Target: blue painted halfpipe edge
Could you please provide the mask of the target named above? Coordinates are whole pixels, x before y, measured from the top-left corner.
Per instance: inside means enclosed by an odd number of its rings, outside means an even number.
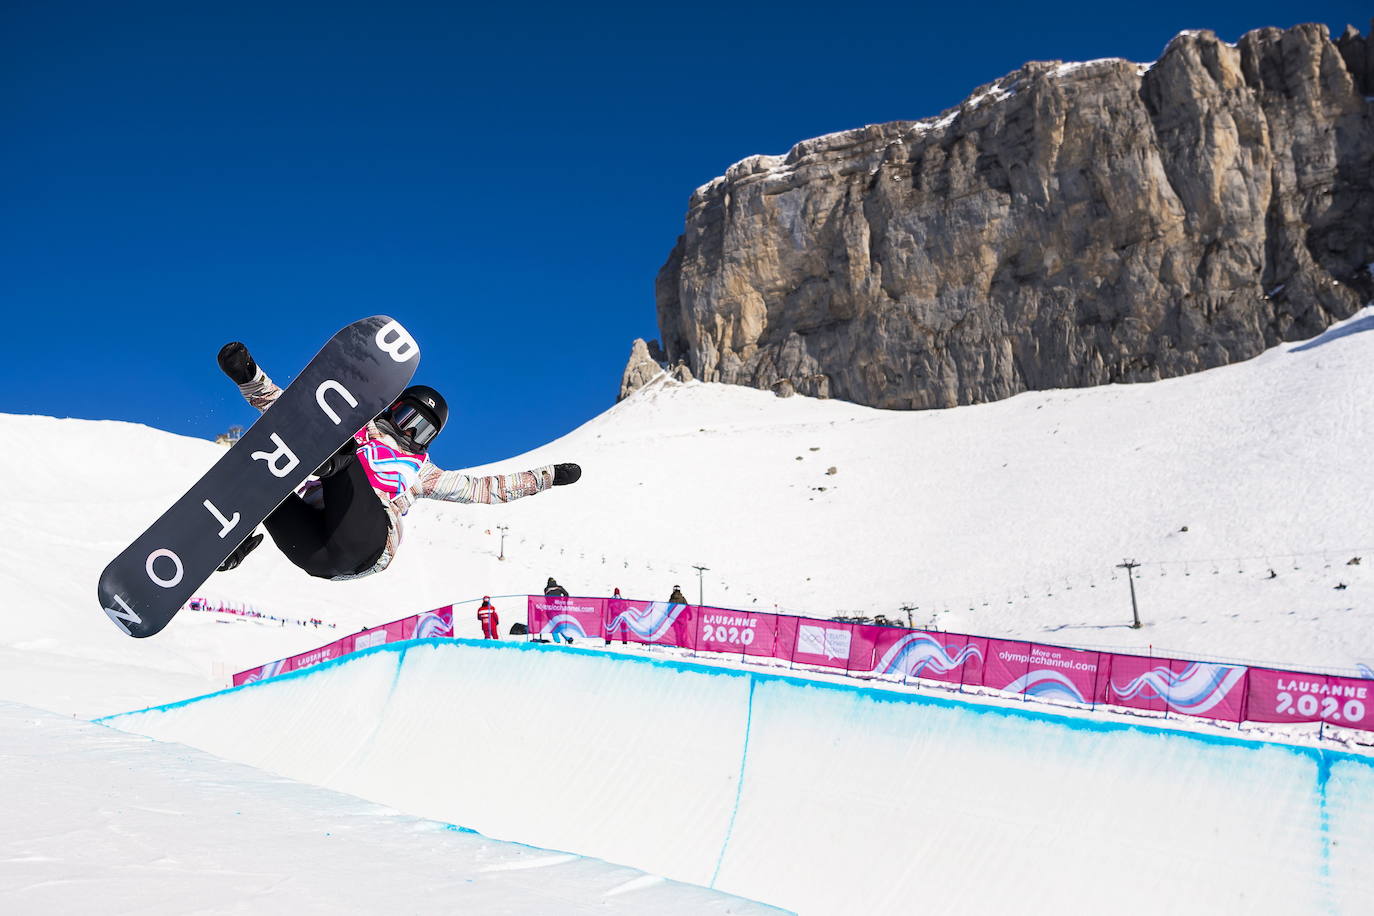
[[[1256,749],[1275,748],[1310,757],[1317,766],[1322,790],[1332,765],[1341,761],[1374,768],[1374,758],[1356,753],[1312,746],[1178,729],[1145,723],[1125,722],[1065,715],[1038,708],[979,703],[969,699],[886,689],[864,684],[850,684],[770,671],[723,667],[692,660],[660,658],[588,648],[572,648],[546,643],[450,638],[429,638],[388,643],[355,652],[302,669],[180,701],[94,718],[91,722],[108,725],[121,717],[147,712],[168,711],[213,698],[295,678],[312,676],[329,668],[345,665],[375,653],[404,653],[419,646],[459,645],[484,651],[559,652],[581,657],[589,656],[716,677],[747,678],[754,684],[777,682],[796,687],[852,693],[879,703],[905,703],[956,709],[978,715],[1006,716],[1083,731],[1106,733],[1131,732],[1180,738],[1208,744]]]

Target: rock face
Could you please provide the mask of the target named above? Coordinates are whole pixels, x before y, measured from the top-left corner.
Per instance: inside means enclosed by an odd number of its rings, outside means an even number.
[[[690,370],[683,361],[670,368],[667,364],[667,359],[659,347],[657,341],[646,342],[642,339],[637,339],[633,342],[631,355],[623,374],[620,392],[617,401],[625,399],[629,395],[662,377],[667,385],[684,383],[694,380]]]
[[[1232,46],[1203,31],[1180,34],[1152,66],[1107,59],[1083,64],[1028,63],[936,119],[871,126],[800,143],[785,156],[747,158],[692,195],[684,233],[658,276],[656,298],[666,362],[685,360],[697,378],[847,400],[884,408],[936,408],[999,399],[1027,390],[1161,379],[1248,358],[1281,341],[1311,336],[1374,298],[1374,101],[1374,42],[1351,29],[1333,43],[1322,25],[1252,31]]]
[[[622,400],[646,385],[659,375],[665,371],[662,365],[664,358],[655,341],[651,346],[642,339],[635,339],[632,345],[632,352],[623,374],[620,391],[617,401]]]

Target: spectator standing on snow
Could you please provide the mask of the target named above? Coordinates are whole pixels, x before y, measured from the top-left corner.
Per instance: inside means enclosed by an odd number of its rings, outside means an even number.
[[[477,617],[481,625],[484,639],[499,639],[499,616],[491,601],[490,596],[484,596],[481,605],[477,610]]]
[[[613,591],[613,600],[622,600],[622,595],[619,588],[615,587]],[[621,642],[623,646],[627,643],[626,630],[622,625],[621,630]],[[605,637],[605,644],[609,645],[612,641],[608,632]]]
[[[549,577],[543,593],[547,597],[569,597],[568,591],[563,587],[557,583],[553,577]],[[563,636],[564,641],[570,644],[573,642],[572,637],[564,633]]]
[[[669,599],[669,603],[687,604],[688,602],[686,598],[682,593],[679,585],[675,585]]]

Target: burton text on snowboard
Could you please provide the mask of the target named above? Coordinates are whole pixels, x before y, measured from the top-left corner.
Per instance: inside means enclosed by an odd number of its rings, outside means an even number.
[[[385,410],[408,384],[419,361],[419,347],[402,325],[386,316],[374,316],[351,324],[334,335],[278,398],[211,469],[168,510],[104,569],[98,584],[98,599],[108,617],[128,635],[143,638],[158,633],[221,563],[261,522],[357,431]]]

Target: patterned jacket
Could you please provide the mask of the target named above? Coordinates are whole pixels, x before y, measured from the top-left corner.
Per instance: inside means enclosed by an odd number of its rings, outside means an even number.
[[[553,485],[554,467],[550,465],[511,474],[475,477],[456,471],[442,471],[425,456],[414,456],[423,459],[417,473],[402,480],[399,493],[387,492],[374,485],[374,491],[388,512],[389,531],[385,548],[374,566],[360,573],[334,577],[338,580],[354,579],[374,574],[386,568],[395,556],[403,535],[402,519],[416,500],[425,498],[464,503],[504,503],[547,490]],[[254,379],[238,387],[249,404],[261,412],[266,410],[283,392],[260,367]],[[370,422],[356,437],[361,443],[367,441],[378,443],[404,454],[401,445],[376,422]],[[303,486],[300,495],[308,502],[317,502],[322,498],[318,481],[312,479]]]

